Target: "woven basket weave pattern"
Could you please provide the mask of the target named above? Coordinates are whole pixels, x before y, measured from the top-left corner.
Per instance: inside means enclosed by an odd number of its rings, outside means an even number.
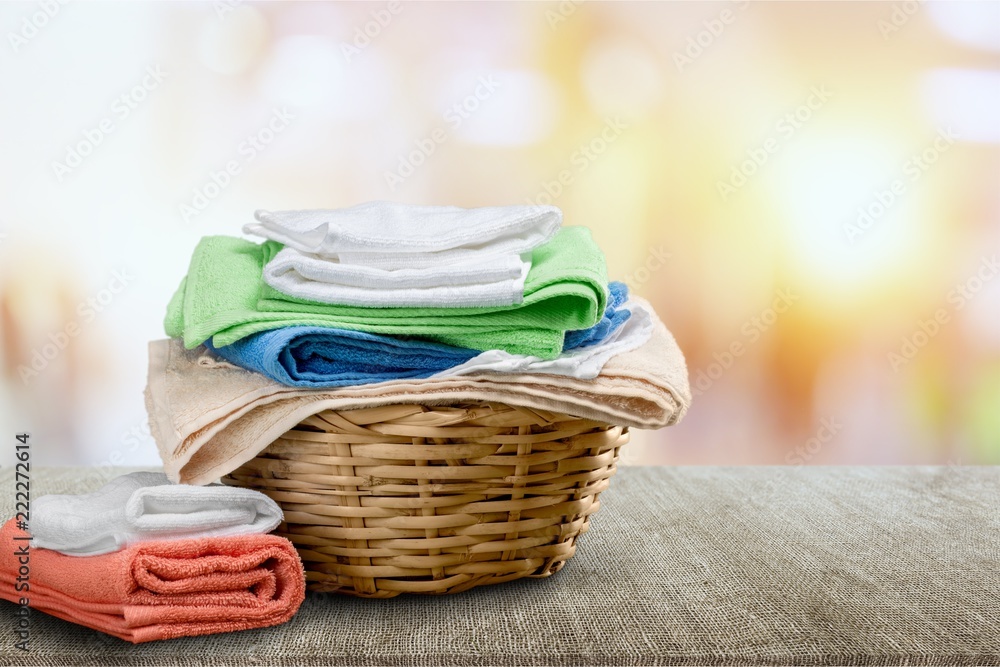
[[[628,429],[551,412],[491,403],[445,406],[399,405],[344,411],[331,410],[309,417],[222,481],[263,491],[281,505],[286,519],[277,532],[296,544],[306,568],[311,590],[342,592],[367,597],[392,597],[402,593],[451,593],[528,576],[543,577],[556,573],[575,552],[577,537],[587,530],[590,515],[599,509],[598,498],[615,472],[619,449],[628,439]]]

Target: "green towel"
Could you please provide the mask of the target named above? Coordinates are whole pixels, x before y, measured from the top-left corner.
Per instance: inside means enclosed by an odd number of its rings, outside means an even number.
[[[565,331],[589,328],[599,322],[605,309],[608,289],[604,256],[585,227],[565,227],[548,243],[533,251],[531,268],[526,279],[522,305],[485,308],[371,308],[322,304],[300,300],[279,293],[262,281],[263,267],[283,246],[270,241],[260,245],[237,238],[217,236],[203,238],[195,249],[187,276],[168,306],[164,329],[170,337],[181,337],[189,350],[211,337],[214,346],[224,346],[260,331],[288,326],[327,326],[385,334],[415,336],[455,346],[480,350],[497,349],[549,359],[560,355]]]

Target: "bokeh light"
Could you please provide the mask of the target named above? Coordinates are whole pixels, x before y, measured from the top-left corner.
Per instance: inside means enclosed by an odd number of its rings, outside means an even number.
[[[158,461],[142,407],[148,340],[161,337],[164,310],[202,234],[238,234],[255,209],[341,207],[372,199],[467,206],[550,201],[564,209],[566,224],[588,225],[605,251],[611,274],[651,301],[686,353],[696,397],[683,424],[660,432],[635,432],[626,463],[1000,463],[1000,148],[1000,4],[980,2],[416,3],[220,2],[69,3],[41,27],[21,33],[35,6],[0,4],[0,19],[17,35],[0,67],[9,96],[0,110],[4,140],[0,205],[0,414],[8,432],[33,431],[37,464],[150,464]],[[815,444],[816,433],[831,421],[838,425],[829,441]]]

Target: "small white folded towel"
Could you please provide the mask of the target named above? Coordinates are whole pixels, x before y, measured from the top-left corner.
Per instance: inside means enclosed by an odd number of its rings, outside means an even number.
[[[197,486],[171,483],[163,473],[135,472],[116,478],[94,493],[80,495],[47,495],[35,499],[32,504],[29,526],[34,548],[48,548],[68,555],[87,556],[113,552],[139,541],[224,536],[267,533],[274,530],[283,519],[282,511],[275,502],[262,493],[249,489],[219,485]]]
[[[522,303],[526,276],[531,267],[530,254],[485,257],[482,262],[457,264],[443,263],[435,267],[387,270],[364,265],[347,264],[285,247],[264,267],[263,278],[267,284],[285,295],[322,303],[370,307],[497,307],[514,305]]]
[[[487,350],[462,364],[436,374],[432,377],[451,377],[483,372],[510,373],[535,373],[564,376],[587,380],[598,377],[605,364],[613,357],[639,348],[651,338],[654,330],[653,316],[648,308],[635,300],[630,300],[622,307],[632,312],[630,318],[602,341],[594,345],[578,348],[565,352],[555,359],[545,360],[537,357],[511,354],[501,350]]]
[[[562,214],[558,207],[518,205],[466,209],[452,206],[420,206],[381,201],[374,201],[343,209],[268,212],[260,210],[254,214],[260,224],[247,224],[243,232],[277,241],[299,251],[336,259],[345,264],[356,264],[389,270],[434,267],[444,263],[464,263],[479,262],[485,257],[499,255],[515,256],[528,252],[551,239],[561,226]]]
[[[530,267],[530,254],[526,253],[523,258],[517,255],[496,255],[474,263],[451,263],[420,269],[412,268],[389,270],[364,265],[348,264],[285,247],[265,266],[264,277],[278,278],[286,273],[296,273],[306,280],[345,286],[374,289],[417,288],[434,288],[445,284],[460,285],[486,284],[519,278],[525,270],[525,263]]]

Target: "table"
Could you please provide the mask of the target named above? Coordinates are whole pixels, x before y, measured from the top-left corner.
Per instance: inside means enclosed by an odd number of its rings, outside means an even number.
[[[575,556],[560,573],[543,580],[527,579],[446,597],[401,596],[390,600],[369,600],[330,595],[310,595],[293,621],[275,628],[135,645],[38,613],[33,618],[31,653],[14,649],[13,631],[0,630],[0,665],[934,665],[1000,665],[1000,467],[758,467],[620,468]],[[96,488],[105,476],[90,468],[32,470],[32,494],[82,492]],[[2,472],[4,517],[13,515],[12,471]],[[13,628],[16,606],[0,600],[0,628]]]

